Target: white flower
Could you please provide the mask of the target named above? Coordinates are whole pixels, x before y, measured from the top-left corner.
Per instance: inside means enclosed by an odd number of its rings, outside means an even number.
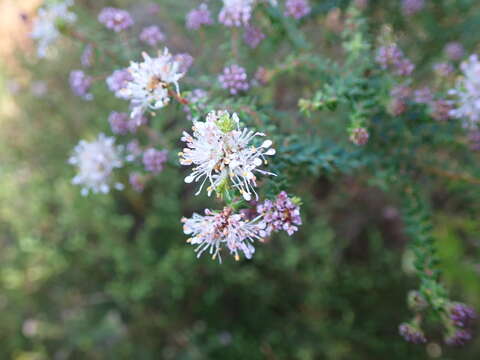
[[[130,100],[132,109],[131,116],[133,118],[143,114],[148,109],[156,110],[162,108],[168,104],[170,100],[169,93],[169,85],[174,84],[178,94],[179,90],[178,80],[184,76],[184,73],[180,72],[180,64],[174,60],[166,47],[163,54],[159,52],[158,57],[152,59],[147,53],[142,53],[144,61],[140,63],[132,62],[128,70],[132,76],[133,80],[127,82],[126,87],[120,91],[123,97]]]
[[[204,216],[194,213],[192,218],[182,218],[184,233],[192,236],[186,241],[193,245],[197,245],[195,250],[198,258],[207,250],[213,259],[218,258],[221,263],[221,257],[220,252],[225,246],[235,258],[237,260],[241,259],[239,253],[243,253],[248,260],[253,256],[255,249],[252,243],[256,240],[263,241],[265,224],[259,221],[260,217],[250,221],[246,220],[243,214],[235,214],[231,208],[225,207],[222,212],[213,212],[207,209]]]
[[[462,77],[458,79],[456,89],[449,90],[449,93],[457,98],[455,102],[456,108],[450,111],[450,115],[457,118],[462,118],[466,119],[465,124],[466,127],[475,127],[480,120],[480,62],[477,55],[473,55],[461,64],[461,69],[463,73]]]
[[[255,0],[223,0],[223,6],[219,14],[219,21],[223,24],[228,27],[239,27],[248,25],[251,18],[252,13]]]
[[[257,186],[255,172],[270,175],[275,175],[257,168],[266,162],[265,156],[275,155],[275,150],[271,146],[273,141],[265,140],[258,148],[251,144],[252,139],[258,136],[264,137],[265,134],[244,129],[240,129],[238,116],[234,113],[231,117],[227,111],[213,111],[208,114],[205,122],[194,121],[193,130],[193,136],[185,132],[181,140],[185,142],[187,147],[179,153],[181,165],[194,165],[192,173],[185,178],[185,183],[197,182],[203,179],[201,186],[196,195],[200,193],[207,179],[211,184],[207,189],[208,195],[220,187],[228,185],[228,180],[232,182],[234,188],[238,190],[248,202],[251,198],[252,192],[258,197],[254,189]]]
[[[115,146],[115,139],[112,137],[107,137],[101,133],[95,141],[89,142],[82,140],[74,149],[73,155],[69,158],[69,163],[78,168],[78,173],[73,179],[71,183],[82,186],[82,195],[86,195],[91,191],[94,193],[108,193],[112,184],[112,173],[114,169],[122,167],[123,163],[121,155],[123,148],[122,146]],[[113,186],[118,190],[123,189],[123,185],[119,183],[114,183]]]
[[[56,4],[50,4],[38,10],[37,18],[34,20],[32,32],[31,32],[30,36],[38,42],[38,57],[42,58],[47,56],[48,49],[51,44],[56,41],[60,34],[57,25],[62,22],[70,24],[76,22],[76,16],[74,13],[70,12],[68,8],[73,5],[73,0],[67,0]]]

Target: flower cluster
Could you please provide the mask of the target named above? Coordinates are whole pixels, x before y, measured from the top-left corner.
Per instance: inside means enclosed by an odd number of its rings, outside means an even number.
[[[143,151],[137,139],[134,139],[127,144],[126,148],[127,156],[126,155],[126,160],[131,162],[138,158],[142,155]]]
[[[78,173],[72,180],[73,184],[82,186],[82,195],[86,195],[91,191],[94,193],[108,193],[112,185],[116,189],[121,190],[124,186],[119,183],[114,183],[112,179],[112,174],[114,169],[123,167],[122,152],[124,148],[115,145],[115,139],[112,137],[108,137],[103,134],[99,134],[98,138],[92,142],[80,141],[69,160],[69,163],[77,167]]]
[[[434,65],[434,70],[438,75],[442,77],[446,77],[450,75],[454,72],[455,69],[454,69],[453,65],[447,62],[442,62],[444,63],[439,63]]]
[[[285,4],[285,16],[291,17],[298,20],[299,19],[307,15],[311,12],[311,8],[309,4],[308,0],[287,0]]]
[[[203,3],[197,8],[193,9],[187,14],[186,19],[186,28],[193,30],[198,30],[201,26],[205,25],[209,25],[213,24],[213,20],[210,12],[208,8],[207,4]]]
[[[94,49],[92,45],[93,44],[87,44],[81,56],[81,65],[86,68],[91,67],[93,62],[94,56]]]
[[[462,44],[458,42],[451,42],[447,44],[446,43],[444,50],[445,54],[450,60],[457,61],[461,59],[462,59],[465,54],[465,50]]]
[[[422,330],[419,328],[411,324],[407,323],[404,323],[399,326],[399,332],[402,337],[407,341],[416,344],[422,344],[426,342],[427,341],[425,336]]]
[[[407,16],[410,16],[415,14],[422,10],[425,6],[425,0],[402,0],[402,4],[401,5],[403,14]]]
[[[189,103],[197,104],[198,105],[202,105],[208,98],[208,93],[207,91],[203,89],[197,88],[190,92],[187,96]],[[201,107],[204,108],[204,107],[205,106]]]
[[[73,4],[73,0],[66,0],[59,3],[46,5],[38,10],[37,16],[33,24],[33,28],[30,36],[37,41],[38,45],[37,51],[38,57],[42,58],[46,57],[51,44],[57,40],[60,34],[58,27],[67,24],[73,24],[76,20],[76,15],[68,10]]]
[[[129,124],[129,122],[130,118],[128,113],[111,112],[108,119],[109,122],[113,133],[116,134],[124,135],[128,133],[130,129]]]
[[[414,100],[416,103],[423,104],[430,104],[433,100],[433,95],[431,89],[428,87],[423,87],[414,91]]]
[[[471,331],[468,329],[471,327],[472,323],[477,317],[477,315],[474,309],[462,303],[450,303],[447,309],[449,319],[451,323],[446,326],[450,330],[445,338],[445,344],[453,346],[459,346],[464,345],[472,339]]]
[[[365,128],[361,127],[357,127],[352,130],[350,136],[350,141],[354,144],[360,146],[366,145],[368,142],[370,136],[368,130]]]
[[[258,168],[263,164],[267,162],[265,156],[275,155],[275,150],[271,147],[272,141],[266,140],[258,147],[253,145],[253,138],[262,137],[266,134],[251,131],[245,128],[241,129],[237,114],[230,115],[227,111],[212,111],[207,116],[205,121],[194,121],[193,136],[185,132],[181,140],[187,144],[180,154],[180,164],[187,166],[194,165],[193,172],[184,179],[186,183],[202,181],[201,186],[196,194],[200,193],[206,181],[210,183],[207,189],[208,196],[214,191],[219,193],[231,183],[234,189],[238,190],[248,202],[252,197],[252,192],[258,198],[254,189],[257,185],[255,173],[274,175]]]
[[[184,73],[186,73],[193,64],[194,62],[194,58],[188,53],[178,53],[180,54],[176,54],[173,58],[173,60],[179,64],[178,66],[179,68],[179,72]]]
[[[143,157],[143,163],[146,170],[155,174],[159,173],[164,169],[164,165],[168,158],[168,151],[164,150],[160,151],[153,148],[149,148],[144,152]]]
[[[256,208],[257,213],[262,215],[262,218],[265,224],[265,232],[266,236],[270,236],[274,232],[283,231],[287,232],[290,236],[298,230],[298,226],[302,225],[302,222],[300,214],[300,208],[298,199],[291,199],[285,191],[282,191],[273,201],[269,200],[265,200],[263,203],[259,203]]]
[[[133,26],[134,22],[129,12],[125,10],[111,7],[107,7],[102,9],[98,16],[98,21],[103,24],[109,29],[115,32],[120,32],[129,28]]]
[[[140,41],[149,45],[150,46],[154,47],[155,46],[159,43],[164,41],[166,37],[165,38],[165,34],[161,31],[159,27],[155,25],[145,27],[142,31],[139,36]]]
[[[206,208],[204,216],[194,213],[192,218],[182,218],[184,233],[191,236],[187,241],[190,244],[196,246],[195,252],[199,258],[206,250],[212,256],[212,260],[218,258],[221,263],[221,250],[226,247],[236,260],[239,260],[242,252],[247,259],[251,259],[255,251],[253,244],[255,240],[263,241],[262,233],[264,225],[259,218],[251,220],[247,220],[243,214],[235,213],[232,208],[226,207],[220,212],[214,212]]]
[[[407,58],[405,56],[399,47],[395,44],[391,44],[383,46],[378,49],[375,61],[384,69],[392,70],[396,75],[401,76],[408,76],[414,71],[415,65]]]
[[[449,91],[449,93],[455,97],[455,108],[450,111],[450,115],[456,118],[464,119],[464,125],[467,127],[476,127],[480,119],[480,62],[477,55],[473,55],[461,64],[461,68],[463,75],[457,82],[456,88]]]
[[[441,305],[442,321],[446,331],[444,338],[445,343],[450,346],[458,346],[465,345],[472,337],[470,328],[477,316],[474,309],[462,303],[455,302],[451,302],[445,299],[439,302]],[[399,331],[406,341],[416,344],[421,344],[426,342],[425,336],[421,328],[423,317],[421,313],[428,309],[431,303],[420,291],[410,291],[408,295],[408,305],[416,314],[413,320],[409,323],[400,324]]]
[[[91,87],[93,82],[93,78],[87,75],[81,70],[74,70],[70,72],[69,80],[70,86],[74,94],[86,100],[93,100],[93,95],[89,91]]]
[[[122,135],[126,135],[128,133],[135,133],[139,127],[147,123],[147,118],[140,115],[135,118],[130,118],[129,113],[117,112],[111,112],[108,119],[111,129],[114,134]]]
[[[472,336],[470,332],[466,330],[462,329],[456,329],[449,335],[445,338],[445,343],[450,346],[462,346],[469,342],[472,338]]]
[[[129,182],[133,189],[137,192],[141,192],[144,190],[145,186],[145,182],[144,177],[140,174],[136,172],[129,174]]]
[[[219,22],[228,27],[239,27],[248,25],[249,22],[252,15],[254,0],[223,0],[223,7],[220,12],[218,18]]]
[[[409,308],[413,310],[414,311],[419,312],[424,310],[428,308],[429,305],[427,300],[425,298],[421,293],[420,291],[415,290],[411,290],[410,292],[409,290],[407,297],[407,301]]]
[[[472,321],[476,319],[477,315],[474,309],[467,305],[462,303],[452,303],[449,307],[449,316],[455,326],[464,328],[470,326]]]
[[[223,73],[219,77],[220,85],[225,89],[229,90],[230,94],[237,95],[238,93],[247,91],[249,89],[249,85],[248,81],[247,74],[244,68],[238,65],[234,64],[223,69]]]
[[[114,93],[116,97],[121,98],[126,98],[122,91],[126,86],[128,82],[133,80],[133,77],[128,69],[122,69],[120,70],[115,70],[106,80],[107,85],[110,91]]]
[[[252,49],[257,47],[265,37],[265,34],[258,28],[254,26],[250,25],[245,28],[244,36],[244,40],[247,45],[252,48]]]
[[[156,110],[165,107],[170,101],[170,86],[174,85],[178,94],[179,90],[178,82],[184,75],[179,69],[180,65],[172,56],[166,48],[163,53],[159,52],[158,57],[152,59],[148,54],[143,53],[144,62],[138,63],[133,61],[128,69],[133,80],[128,81],[123,89],[120,90],[122,97],[129,100],[132,108],[131,117],[133,118],[142,114],[148,109]]]
[[[445,121],[451,118],[450,114],[452,107],[452,102],[441,98],[435,98],[429,87],[423,87],[413,91],[408,85],[398,85],[391,89],[391,100],[389,106],[390,113],[395,116],[401,116],[408,108],[409,102],[412,101],[418,104],[423,104],[427,106],[430,116],[434,119],[440,121]]]
[[[410,97],[412,93],[411,87],[404,85],[397,85],[390,90],[391,101],[389,105],[389,109],[390,113],[394,116],[399,116],[405,112],[407,108],[407,101]]]

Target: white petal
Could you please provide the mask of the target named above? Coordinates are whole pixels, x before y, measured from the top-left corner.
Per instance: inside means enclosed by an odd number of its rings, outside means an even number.
[[[265,140],[261,146],[263,148],[268,148],[274,143],[270,140]]]

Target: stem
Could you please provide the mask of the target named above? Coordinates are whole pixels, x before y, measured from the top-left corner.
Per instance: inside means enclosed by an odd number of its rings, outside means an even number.
[[[189,101],[185,98],[180,95],[176,92],[170,89],[168,91],[169,96],[173,97],[176,100],[181,104],[186,105],[190,104],[189,103]]]
[[[235,27],[233,27],[231,34],[231,39],[232,55],[234,59],[238,62],[239,58],[238,43],[238,29]]]
[[[124,44],[126,50],[129,58],[132,58],[132,49],[130,45],[129,36],[128,38],[127,32],[123,31],[122,30],[120,37],[121,35],[121,39]]]

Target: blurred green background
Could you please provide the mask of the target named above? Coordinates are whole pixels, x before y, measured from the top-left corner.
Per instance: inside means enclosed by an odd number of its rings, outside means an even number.
[[[219,264],[207,258],[198,259],[186,244],[179,219],[199,207],[203,200],[185,200],[185,188],[174,169],[167,169],[140,195],[129,191],[102,196],[81,197],[79,188],[71,185],[73,170],[67,163],[68,156],[79,139],[108,130],[107,114],[118,103],[106,89],[95,89],[95,102],[86,104],[69,93],[67,73],[78,65],[81,46],[66,43],[57,59],[38,62],[18,15],[21,10],[32,14],[36,1],[1,0],[0,5],[0,39],[3,44],[0,77],[0,359],[22,360],[65,359],[269,359],[387,360],[440,359],[476,360],[480,358],[480,336],[463,349],[449,349],[434,341],[422,347],[406,343],[398,334],[398,324],[410,317],[405,300],[408,290],[416,287],[397,202],[392,196],[349,175],[334,179],[322,176],[307,179],[291,192],[303,197],[303,227],[294,237],[278,236],[258,248],[254,260]],[[453,297],[480,309],[478,191],[474,186],[441,182],[431,184],[435,226],[445,282]],[[452,2],[452,14],[443,22],[445,14],[430,12],[416,23],[406,23],[388,10],[398,2],[388,1],[370,11],[376,25],[388,22],[395,25],[417,63],[432,64],[446,41],[458,39],[473,52],[479,40],[480,11],[471,0]],[[186,49],[198,47],[197,38],[184,38],[175,30],[182,26],[184,14],[196,1],[157,1],[165,10],[154,21],[169,25],[170,35]],[[85,21],[95,22],[96,12],[105,4],[131,7],[136,1],[82,1]],[[313,1],[318,11],[326,14],[349,1]],[[335,52],[336,34],[322,28],[324,48]],[[278,86],[289,86],[289,77]],[[316,26],[326,26],[322,19]]]

